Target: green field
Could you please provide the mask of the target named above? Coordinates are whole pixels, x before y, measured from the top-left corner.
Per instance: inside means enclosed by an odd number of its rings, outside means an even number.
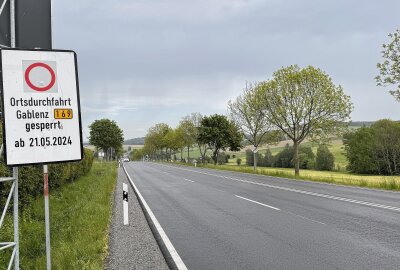
[[[347,164],[347,160],[344,153],[344,148],[342,140],[337,139],[332,141],[331,141],[328,147],[334,156],[335,160],[335,168],[340,171],[344,171]],[[227,164],[228,165],[236,165],[236,159],[241,157],[242,161],[242,165],[246,163],[246,157],[245,150],[243,149],[238,152],[231,152],[227,151],[227,153],[231,155],[235,155],[235,158],[231,158]],[[281,151],[282,151],[286,142],[282,142],[277,145],[272,145],[268,146],[274,156]],[[200,150],[196,147],[192,147],[189,152],[190,158],[194,158],[198,159],[200,156]],[[314,154],[316,154],[318,146],[310,142],[306,142],[301,144],[303,146],[312,147]],[[259,153],[265,153],[266,145],[259,150]],[[183,157],[186,158],[187,156],[187,148],[183,153]],[[180,158],[180,152],[176,154],[177,158]],[[208,150],[207,154],[209,155],[212,153]]]
[[[257,174],[299,180],[305,180],[328,183],[331,183],[343,185],[365,187],[382,189],[393,190],[400,190],[400,176],[388,176],[366,175],[359,175],[346,172],[319,171],[313,170],[306,170],[304,169],[300,170],[300,176],[296,178],[293,168],[276,168],[258,167],[256,173]],[[205,165],[199,164],[198,167],[203,167],[211,169],[233,171],[237,172],[254,174],[253,166],[242,165],[238,166],[226,165],[217,165],[207,164]],[[191,164],[181,163],[184,165],[189,166],[194,166]]]
[[[65,186],[56,192],[50,192],[50,211],[51,233],[52,269],[103,269],[108,247],[108,235],[112,209],[112,196],[116,181],[116,163],[94,163],[90,172],[73,183]],[[20,214],[20,253],[21,269],[46,269],[45,250],[44,207],[43,198],[39,197]],[[6,220],[5,227],[0,236],[2,241],[12,240],[12,215],[8,214]],[[10,251],[0,251],[0,269],[7,269],[6,263],[10,255]]]

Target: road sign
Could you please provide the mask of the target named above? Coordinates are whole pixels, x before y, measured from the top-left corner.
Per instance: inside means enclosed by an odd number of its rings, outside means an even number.
[[[61,162],[82,160],[83,154],[79,93],[76,63],[76,55],[73,51],[49,50],[29,50],[1,49],[1,67],[3,114],[3,138],[6,160],[6,164],[10,166],[32,164]]]

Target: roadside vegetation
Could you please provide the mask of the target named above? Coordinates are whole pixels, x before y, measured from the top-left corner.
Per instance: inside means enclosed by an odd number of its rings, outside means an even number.
[[[103,269],[105,259],[107,254],[108,234],[112,208],[112,196],[115,185],[116,173],[116,162],[104,162],[102,163],[94,163],[90,172],[50,192],[50,208],[52,263],[53,269]],[[21,269],[46,269],[44,214],[44,205],[42,196],[38,196],[22,208],[20,218],[20,249]],[[12,215],[8,215],[1,233],[2,240],[12,239],[13,235]],[[0,251],[0,269],[6,269],[6,263],[10,255],[10,251]],[[41,183],[40,178],[35,180],[37,184]]]

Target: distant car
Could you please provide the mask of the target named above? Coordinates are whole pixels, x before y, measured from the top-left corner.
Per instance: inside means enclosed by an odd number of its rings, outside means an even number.
[[[129,158],[123,158],[123,160],[121,161],[125,162],[129,162],[130,161]]]

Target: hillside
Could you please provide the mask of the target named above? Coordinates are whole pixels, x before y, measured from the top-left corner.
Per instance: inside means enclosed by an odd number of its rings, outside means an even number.
[[[146,138],[142,137],[137,137],[139,138],[135,138],[127,140],[123,142],[123,145],[144,145],[144,139]]]

